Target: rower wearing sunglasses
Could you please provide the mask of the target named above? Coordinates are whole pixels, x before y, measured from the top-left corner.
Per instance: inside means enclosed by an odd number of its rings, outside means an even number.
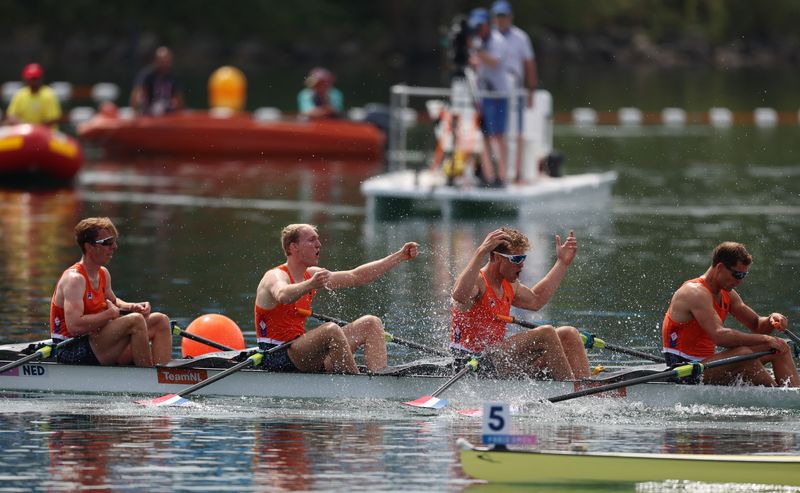
[[[528,238],[518,230],[510,228],[500,228],[488,234],[456,281],[452,294],[451,348],[456,355],[469,357],[481,354],[480,368],[489,373],[502,377],[524,376],[562,380],[582,379],[590,375],[589,364],[580,334],[574,327],[545,325],[506,337],[506,324],[497,316],[508,316],[512,306],[529,310],[539,310],[552,298],[577,253],[577,241],[572,230],[562,244],[559,234],[555,236],[556,262],[547,274],[534,287],[528,287],[518,280],[530,247]]]
[[[110,273],[107,268],[117,248],[118,231],[108,217],[82,219],[75,227],[75,239],[82,252],[82,258],[62,274],[55,288],[51,303],[50,323],[52,340],[56,342],[77,338],[74,342],[58,350],[55,356],[60,363],[92,365],[124,365],[149,366],[165,363],[171,359],[172,341],[168,316],[151,311],[149,302],[126,302],[116,296],[112,289]],[[131,313],[120,316],[120,309]]]
[[[689,379],[690,383],[701,380],[709,384],[728,385],[742,381],[756,385],[773,386],[779,385],[800,386],[800,378],[794,364],[789,346],[783,339],[769,335],[773,330],[784,331],[788,328],[788,319],[780,313],[773,313],[768,316],[761,316],[744,302],[734,288],[740,285],[748,274],[753,259],[743,244],[734,242],[723,242],[713,250],[711,265],[702,276],[687,281],[674,293],[662,325],[663,352],[668,365],[675,365],[690,362],[707,362],[735,356],[750,354],[774,349],[775,353],[761,358],[704,370],[699,378]],[[740,331],[724,326],[728,312],[750,331]],[[771,363],[774,376],[765,369],[764,363]]]

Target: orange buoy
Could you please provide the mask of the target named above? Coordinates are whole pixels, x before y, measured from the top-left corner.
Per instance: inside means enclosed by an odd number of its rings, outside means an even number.
[[[185,332],[187,332],[221,344],[237,350],[245,349],[244,338],[240,329],[234,321],[224,315],[218,314],[206,314],[196,319],[190,323]],[[219,351],[219,350],[210,346],[191,340],[187,338],[183,338],[181,346],[183,357],[196,357],[205,353]]]
[[[231,66],[223,66],[218,69],[210,76],[208,84],[210,108],[228,108],[234,111],[240,111],[244,108],[246,96],[246,78],[240,70]]]

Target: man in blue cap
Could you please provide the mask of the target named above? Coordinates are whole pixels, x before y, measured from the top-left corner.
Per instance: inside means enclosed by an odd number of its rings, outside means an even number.
[[[506,40],[499,32],[491,29],[489,12],[481,7],[471,10],[468,22],[469,26],[475,35],[473,39],[473,51],[470,61],[471,65],[477,67],[477,76],[479,90],[494,93],[481,99],[481,127],[489,144],[484,146],[483,158],[481,162],[482,177],[487,185],[499,187],[504,185],[506,175],[507,147],[505,138],[508,110],[508,93],[510,89],[506,61],[508,57]],[[497,170],[493,168],[490,154],[496,156]]]
[[[524,31],[513,24],[513,12],[508,0],[496,0],[491,7],[491,12],[494,18],[496,30],[501,34],[506,41],[507,47],[507,53],[506,66],[514,81],[513,89],[518,90],[523,88],[527,89],[527,98],[520,97],[517,104],[518,114],[518,131],[516,151],[516,182],[522,182],[523,130],[523,121],[524,107],[533,107],[533,92],[536,88],[538,80],[534,52],[530,38]]]

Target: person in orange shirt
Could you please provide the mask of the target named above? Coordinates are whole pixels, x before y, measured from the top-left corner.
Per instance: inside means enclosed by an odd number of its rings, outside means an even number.
[[[723,242],[713,250],[711,265],[702,276],[686,281],[673,295],[662,325],[663,352],[668,365],[700,361],[705,362],[774,349],[775,353],[761,358],[704,370],[701,376],[703,383],[730,385],[742,380],[751,384],[768,386],[785,385],[796,387],[800,386],[800,378],[793,362],[790,348],[783,339],[769,335],[774,330],[785,331],[788,327],[788,318],[778,312],[762,317],[745,303],[735,290],[749,273],[752,257],[743,244],[734,242]],[[729,328],[724,326],[728,312],[750,331],[749,333]],[[764,363],[772,363],[774,377],[765,368]],[[716,347],[724,348],[718,353]]]
[[[118,247],[118,232],[111,220],[105,217],[83,219],[75,227],[75,238],[82,251],[82,259],[62,273],[52,296],[50,317],[51,337],[55,343],[78,336],[77,340],[57,352],[56,358],[60,363],[95,365],[122,365],[151,366],[165,363],[171,359],[172,343],[169,320],[166,315],[151,311],[150,302],[126,302],[116,296],[112,289],[110,274],[107,267]],[[120,315],[121,310],[132,312],[126,315]]]
[[[524,376],[535,378],[548,377],[559,380],[574,380],[590,376],[589,364],[580,334],[574,327],[545,325],[505,338],[506,324],[496,316],[509,316],[511,306],[531,310],[539,310],[552,298],[577,253],[577,241],[572,230],[563,244],[559,235],[555,235],[556,262],[547,275],[530,289],[518,280],[529,250],[529,239],[517,229],[501,228],[489,233],[473,255],[468,265],[457,278],[452,294],[451,350],[458,356],[483,355],[480,365],[486,370],[503,377]]]
[[[281,234],[281,241],[287,262],[267,271],[258,285],[255,303],[255,321],[257,340],[261,349],[269,349],[288,341],[295,341],[287,348],[264,357],[263,367],[273,371],[360,373],[352,355],[358,348],[363,347],[367,370],[372,371],[387,367],[387,353],[382,322],[378,317],[366,315],[343,327],[330,323],[323,324],[309,332],[305,332],[305,322],[314,296],[319,288],[332,290],[363,285],[376,279],[402,263],[417,256],[418,244],[413,242],[406,243],[400,250],[384,258],[367,263],[348,271],[330,271],[318,266],[321,244],[316,226],[308,224],[292,224],[285,227]]]

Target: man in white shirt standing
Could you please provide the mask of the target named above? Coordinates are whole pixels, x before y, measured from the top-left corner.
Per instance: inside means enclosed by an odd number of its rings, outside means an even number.
[[[481,161],[482,177],[486,186],[499,187],[505,186],[507,154],[507,148],[505,136],[508,117],[508,94],[510,89],[507,73],[506,62],[508,58],[506,41],[499,32],[491,28],[489,12],[483,8],[476,8],[471,11],[468,22],[470,28],[474,34],[470,59],[470,65],[477,68],[477,85],[482,93],[492,93],[481,98],[480,102],[481,122],[481,129],[486,137],[486,143]],[[496,161],[496,170],[491,162]]]
[[[524,88],[527,90],[527,97],[520,96],[517,101],[517,118],[518,126],[516,152],[516,183],[523,182],[522,170],[523,144],[523,117],[525,107],[533,107],[533,93],[536,88],[538,80],[534,51],[529,36],[521,29],[513,24],[513,12],[508,0],[496,0],[491,7],[491,12],[494,18],[495,30],[501,34],[506,41],[507,48],[506,55],[506,66],[514,81],[513,90]]]

